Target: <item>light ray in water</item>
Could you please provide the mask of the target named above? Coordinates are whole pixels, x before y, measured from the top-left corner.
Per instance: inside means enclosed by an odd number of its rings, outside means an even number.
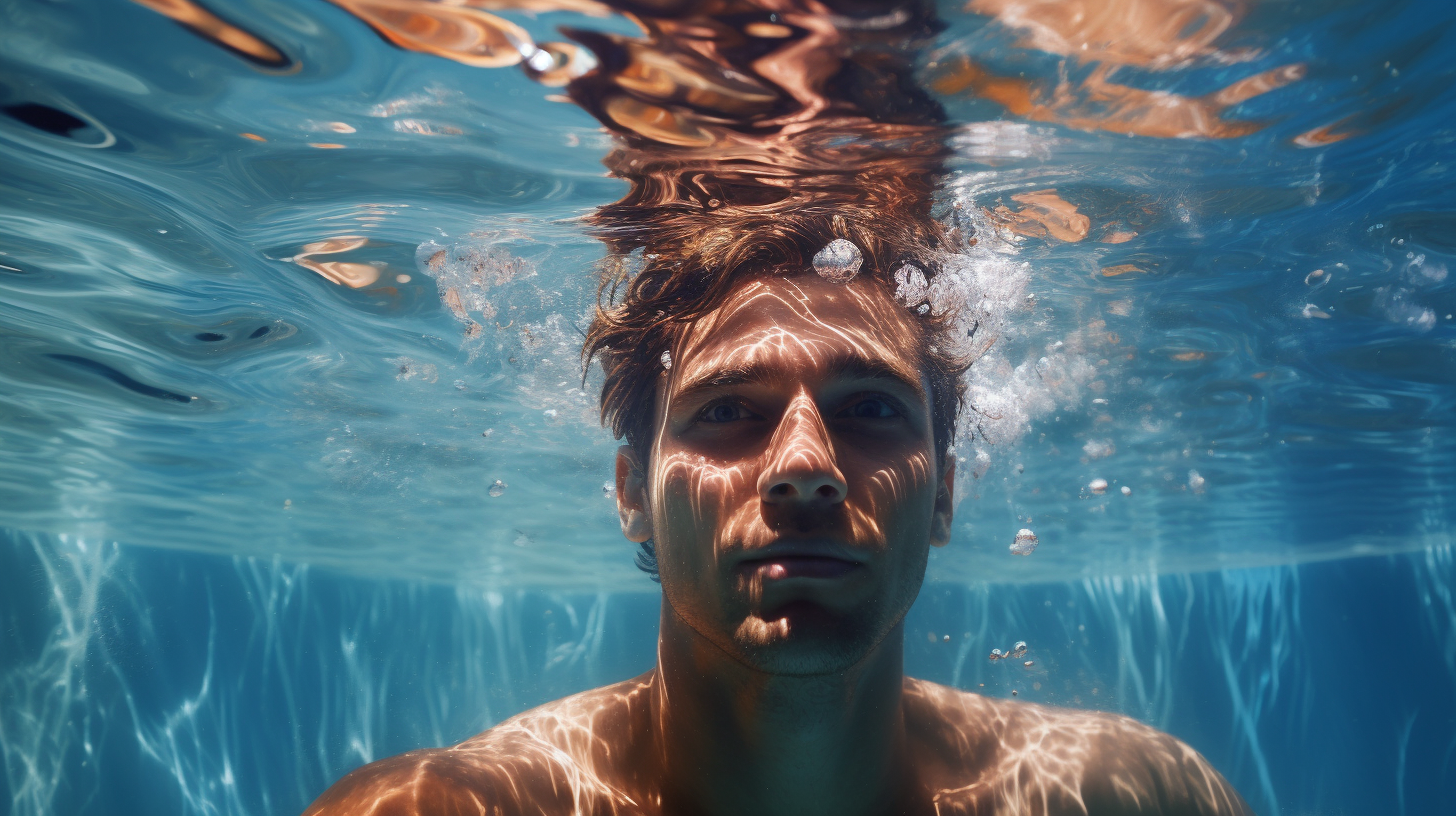
[[[19,816],[82,811],[82,803],[117,795],[115,769],[137,761],[158,773],[154,802],[183,802],[182,814],[298,812],[333,779],[359,762],[356,743],[381,756],[423,744],[447,744],[559,694],[639,671],[652,661],[653,596],[629,593],[541,595],[346,577],[265,559],[185,555],[62,537],[6,533],[6,597],[39,599],[34,607],[4,606],[2,625],[28,647],[8,653],[0,679],[10,704],[0,711],[0,744],[11,811]],[[1434,686],[1456,687],[1456,672],[1447,661],[1456,618],[1439,598],[1455,578],[1449,548],[1404,556],[1311,567],[1283,567],[1072,586],[927,586],[909,625],[952,634],[953,644],[912,636],[907,668],[917,674],[1000,697],[1020,688],[1023,699],[1120,711],[1172,731],[1204,733],[1205,754],[1249,793],[1257,813],[1279,812],[1259,780],[1267,774],[1280,805],[1318,811],[1333,797],[1398,807],[1395,758],[1403,741],[1408,745],[1404,779],[1407,813],[1430,802],[1452,766],[1450,738],[1416,708],[1451,704],[1401,693],[1375,695],[1362,734],[1370,751],[1390,757],[1389,773],[1336,775],[1308,762],[1310,740],[1339,743],[1343,686],[1315,673],[1332,666],[1371,689],[1392,688],[1392,677],[1318,596],[1337,592],[1343,613],[1403,631],[1396,677],[1429,675]],[[1027,676],[1021,666],[987,662],[984,653],[1021,639],[1047,674]],[[1368,589],[1388,575],[1412,582],[1409,602],[1393,610]],[[352,645],[354,674],[329,668],[347,665],[341,632]],[[1265,767],[1259,768],[1248,740],[1257,740]],[[1141,687],[1124,664],[1136,665]]]

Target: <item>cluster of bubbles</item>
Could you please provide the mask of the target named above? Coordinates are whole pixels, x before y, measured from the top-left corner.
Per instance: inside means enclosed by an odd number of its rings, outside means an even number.
[[[1006,660],[1011,659],[1020,659],[1025,657],[1028,651],[1027,644],[1023,641],[1017,641],[1010,650],[1004,652],[1000,649],[993,649],[988,657],[990,661]],[[1034,661],[1027,660],[1024,665],[1028,667],[1033,665]]]
[[[855,244],[845,239],[834,239],[813,256],[812,264],[817,274],[826,280],[836,284],[848,283],[857,274],[863,263],[863,254]]]
[[[993,453],[1010,448],[1026,435],[1032,423],[1056,410],[1058,406],[1079,403],[1084,385],[1096,376],[1096,370],[1081,352],[1077,338],[1053,339],[1031,318],[1039,300],[1030,291],[1032,264],[1022,258],[1018,238],[994,222],[977,200],[981,193],[971,180],[962,179],[949,187],[946,218],[962,241],[940,260],[940,269],[928,282],[922,270],[907,265],[896,272],[897,298],[906,305],[922,299],[920,310],[953,317],[957,351],[975,361],[965,376],[968,397],[958,421],[957,497],[974,495],[974,481],[985,475],[995,460]],[[1024,530],[1011,552],[1028,555],[1036,546],[1035,536]]]
[[[911,262],[894,271],[897,301],[918,313],[950,316],[957,352],[975,361],[966,375],[968,399],[959,420],[957,496],[974,495],[974,484],[993,464],[993,454],[1017,444],[1033,423],[1062,405],[1075,404],[1096,372],[1073,338],[1052,339],[1030,319],[1038,301],[1029,291],[1033,266],[1022,257],[1018,238],[1001,228],[976,201],[980,191],[968,184],[950,186],[944,217],[962,239],[940,259],[933,277]],[[427,241],[419,246],[415,257],[420,271],[434,279],[446,307],[465,326],[466,344],[478,348],[494,345],[512,366],[522,405],[554,420],[568,413],[592,425],[596,419],[590,388],[580,389],[580,330],[572,318],[555,312],[528,323],[512,301],[532,290],[544,295],[536,261],[518,256],[512,249],[521,244],[541,245],[542,236],[515,227],[482,231],[452,242]],[[827,280],[846,284],[860,272],[864,255],[852,242],[836,239],[814,256],[813,270]],[[1032,530],[1020,530],[1009,550],[1016,555],[1029,555],[1039,544]],[[660,364],[669,369],[673,361],[665,354]],[[504,489],[503,483],[490,488],[493,497]],[[1101,450],[1088,452],[1091,458],[1100,458]]]

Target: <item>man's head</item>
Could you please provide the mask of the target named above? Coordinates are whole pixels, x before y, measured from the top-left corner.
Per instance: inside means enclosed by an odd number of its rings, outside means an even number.
[[[906,262],[933,269],[931,236],[915,234],[922,225],[882,223],[874,233],[828,215],[791,217],[765,229],[746,229],[703,253],[704,234],[648,259],[619,301],[601,307],[588,334],[587,353],[599,356],[606,372],[602,418],[625,441],[617,461],[618,500],[624,534],[635,542],[651,542],[666,601],[686,624],[747,665],[774,673],[813,674],[842,670],[859,661],[901,621],[921,586],[929,546],[949,541],[953,458],[946,455],[961,397],[962,363],[945,319],[896,300],[893,272]],[[838,236],[864,248],[865,266],[847,285],[818,277],[809,263],[815,251]]]

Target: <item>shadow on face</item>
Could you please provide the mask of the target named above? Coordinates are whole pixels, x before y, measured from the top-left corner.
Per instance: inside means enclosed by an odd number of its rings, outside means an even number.
[[[949,539],[951,472],[938,464],[932,427],[928,378],[918,368],[920,332],[909,314],[872,281],[835,285],[812,274],[749,280],[683,335],[658,383],[656,429],[646,468],[629,448],[619,456],[619,496],[625,533],[634,540],[654,539],[666,601],[683,622],[745,664],[772,673],[812,674],[843,670],[862,659],[898,625],[919,591],[930,545]]]

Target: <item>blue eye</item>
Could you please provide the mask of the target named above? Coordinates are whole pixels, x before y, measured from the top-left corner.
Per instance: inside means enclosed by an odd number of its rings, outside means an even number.
[[[750,414],[739,405],[731,403],[718,403],[705,409],[699,417],[703,421],[714,423],[726,423],[748,418]]]
[[[870,397],[861,400],[840,412],[840,416],[857,419],[886,419],[900,415],[898,410],[886,400],[878,398]]]

